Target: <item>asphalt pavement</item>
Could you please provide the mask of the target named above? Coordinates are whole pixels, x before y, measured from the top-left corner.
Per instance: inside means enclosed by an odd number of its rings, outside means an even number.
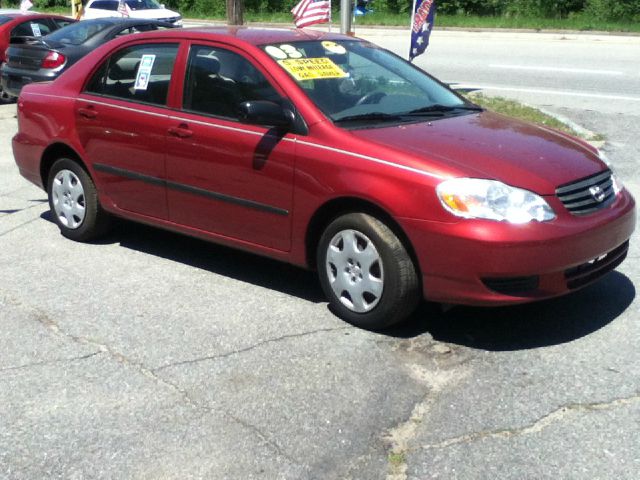
[[[504,308],[454,308],[444,313],[425,304],[405,326],[377,334],[353,328],[330,314],[314,275],[295,267],[155,229],[123,222],[102,242],[81,245],[64,239],[50,219],[45,193],[20,178],[11,156],[10,139],[16,129],[15,106],[1,106],[0,117],[0,478],[271,479],[612,479],[640,478],[640,353],[639,306],[635,287],[640,279],[638,233],[633,236],[628,261],[599,282],[570,296],[532,305]],[[619,39],[600,50],[594,41],[577,40],[612,72],[600,88],[591,83],[598,75],[488,67],[506,63],[500,53],[473,68],[447,67],[446,57],[458,51],[490,55],[482,34],[439,42],[435,31],[430,52],[420,61],[432,63],[444,81],[466,85],[481,81],[504,89],[483,91],[528,101],[607,136],[606,151],[630,190],[639,198],[640,105],[626,85],[640,80],[637,62],[625,70],[612,59],[627,57],[637,44]],[[572,64],[561,49],[541,48],[521,47],[532,54],[535,65],[587,70],[579,62]],[[591,97],[516,91],[506,89],[582,92]],[[375,32],[392,47],[395,33]]]

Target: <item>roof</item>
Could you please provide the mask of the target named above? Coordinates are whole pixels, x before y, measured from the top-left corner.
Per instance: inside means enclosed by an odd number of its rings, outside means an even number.
[[[281,43],[303,41],[326,40],[353,40],[354,38],[349,36],[337,33],[329,33],[313,30],[308,30],[289,28],[261,28],[237,26],[209,26],[205,27],[195,27],[181,28],[158,32],[154,32],[154,36],[160,35],[172,38],[181,38],[212,39],[212,37],[232,37],[250,44],[259,45],[270,43]]]
[[[26,19],[43,17],[52,18],[65,18],[70,19],[72,18],[63,15],[51,13],[43,13],[30,11],[24,12],[14,9],[0,9],[0,16],[5,17],[18,18],[22,18]]]
[[[99,17],[101,18],[86,19],[79,22],[84,25],[94,23],[117,25],[127,24],[138,25],[136,24],[147,23],[164,25],[168,25],[166,21],[155,19],[135,18],[127,17]]]

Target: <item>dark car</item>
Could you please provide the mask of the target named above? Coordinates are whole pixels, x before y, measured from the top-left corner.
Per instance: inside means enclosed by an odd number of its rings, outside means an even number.
[[[112,18],[103,18],[79,22],[68,26],[43,37],[21,37],[13,39],[6,53],[5,63],[2,65],[1,80],[2,89],[10,96],[17,97],[24,85],[34,82],[53,80],[81,58],[99,46],[117,37],[129,34],[161,29],[174,28],[172,24],[155,20]]]
[[[5,62],[5,52],[9,46],[11,39],[28,36],[33,37],[43,36],[70,24],[76,21],[73,19],[59,15],[32,13],[21,13],[20,11],[2,10],[0,13],[0,63]],[[0,101],[11,101],[15,98],[8,96],[0,87]]]

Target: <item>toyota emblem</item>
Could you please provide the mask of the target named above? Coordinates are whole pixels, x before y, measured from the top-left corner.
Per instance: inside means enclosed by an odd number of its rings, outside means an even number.
[[[594,200],[598,202],[599,203],[603,201],[605,197],[605,193],[600,186],[596,185],[589,188],[589,192]]]

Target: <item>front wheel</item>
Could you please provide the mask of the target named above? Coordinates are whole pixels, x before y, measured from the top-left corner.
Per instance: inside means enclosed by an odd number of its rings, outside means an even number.
[[[328,225],[320,239],[317,254],[317,268],[322,287],[329,300],[330,306],[336,314],[350,323],[366,329],[382,329],[406,319],[415,309],[420,299],[420,290],[416,269],[403,244],[387,225],[373,216],[362,213],[350,213],[337,218]]]
[[[48,179],[48,196],[50,208],[55,222],[58,226],[63,236],[78,241],[87,241],[98,237],[107,231],[110,223],[108,215],[100,206],[95,185],[87,172],[76,162],[70,159],[63,158],[56,161],[51,168]]]

